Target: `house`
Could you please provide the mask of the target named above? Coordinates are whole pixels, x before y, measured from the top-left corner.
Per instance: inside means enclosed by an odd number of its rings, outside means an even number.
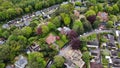
[[[55,41],[60,39],[59,36],[55,36],[52,34],[50,34],[46,39],[46,43],[50,45],[51,44],[55,42]]]
[[[85,63],[82,59],[81,60],[82,55],[80,51],[81,50],[74,50],[69,46],[65,48],[60,51],[59,55],[63,56],[66,60],[65,65],[68,67],[73,68],[78,67],[79,68],[83,68],[83,67]]]
[[[15,68],[25,68],[25,66],[26,66],[28,62],[26,58],[21,55],[17,58],[19,59],[15,62]]]
[[[5,39],[4,38],[0,38],[0,45],[4,44],[5,43]]]
[[[90,50],[90,53],[93,57],[98,58],[99,58],[100,54],[100,50],[98,49],[94,49],[96,50]]]
[[[27,48],[27,54],[29,54],[31,52],[40,51],[41,50],[39,45],[35,43],[32,44],[32,45]]]
[[[8,28],[10,28],[8,24],[3,24],[2,28],[10,29]]]
[[[99,46],[99,42],[96,38],[95,40],[87,42],[87,47],[92,48],[98,48]]]
[[[114,37],[113,35],[108,34],[107,37],[109,41],[108,43],[107,41],[107,47],[114,49],[116,49]]]
[[[118,52],[119,51],[112,50],[111,53],[111,57],[116,58],[117,58],[118,54],[117,56]]]
[[[103,64],[99,64],[95,62],[90,62],[90,68],[103,68],[102,65]]]
[[[68,27],[62,27],[64,28],[59,27],[57,30],[61,32],[61,34],[64,34],[66,35],[72,30]]]
[[[98,12],[97,16],[99,16],[101,20],[101,21],[106,22],[108,19],[108,13],[104,12]]]
[[[113,68],[117,67],[120,68],[120,59],[116,58],[113,58],[112,60],[113,64]]]
[[[41,15],[40,16],[42,15],[40,11],[35,12],[35,15],[37,16]]]
[[[100,63],[100,49],[93,49],[95,50],[91,49],[90,52],[91,56],[95,57],[90,61],[93,62]]]

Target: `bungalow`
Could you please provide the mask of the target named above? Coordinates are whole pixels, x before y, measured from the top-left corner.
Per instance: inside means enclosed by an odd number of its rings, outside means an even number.
[[[32,45],[27,48],[27,54],[29,54],[31,52],[40,51],[41,50],[39,45],[38,45],[35,43],[32,44]]]
[[[21,55],[17,58],[19,59],[15,62],[15,68],[25,68],[25,67],[28,62],[26,58]]]

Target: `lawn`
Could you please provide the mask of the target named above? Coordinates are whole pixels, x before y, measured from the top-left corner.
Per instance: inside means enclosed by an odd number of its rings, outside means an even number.
[[[55,42],[59,45],[60,49],[61,48],[66,44],[61,40],[59,40]]]

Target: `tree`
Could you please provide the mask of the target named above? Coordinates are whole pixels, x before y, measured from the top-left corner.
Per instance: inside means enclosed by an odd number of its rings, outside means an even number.
[[[82,34],[84,31],[83,25],[81,21],[75,21],[73,24],[73,25],[72,29],[78,33],[78,34]]]
[[[108,21],[106,27],[109,28],[113,28],[114,24],[112,21]]]
[[[16,13],[15,9],[11,8],[10,7],[7,11],[7,12],[9,16],[9,18],[11,18],[15,16],[16,14]]]
[[[42,34],[42,29],[39,25],[39,27],[37,27],[36,32],[38,35]]]
[[[106,6],[106,10],[109,14],[112,13],[113,9],[114,8],[108,5]]]
[[[84,52],[82,56],[83,61],[86,63],[87,67],[88,68],[89,68],[90,60],[91,57],[90,56],[89,52]]]
[[[71,21],[71,20],[69,16],[66,16],[64,19],[64,23],[65,25],[69,25]]]
[[[96,20],[96,15],[95,11],[91,10],[87,11],[85,14],[86,16],[88,21],[92,23],[91,24]]]
[[[94,29],[98,28],[101,22],[100,23],[100,18],[98,16],[96,20],[93,24],[93,27]]]
[[[10,34],[9,31],[8,32],[7,30],[3,32],[2,35],[4,38],[8,38]]]
[[[56,28],[55,24],[51,23],[53,22],[48,22],[48,28],[51,30],[55,30]]]
[[[83,25],[85,33],[86,32],[87,32],[92,30],[92,26],[89,21],[85,18],[81,18],[81,21]]]
[[[3,68],[5,68],[5,64],[4,63],[0,63],[0,67]]]
[[[96,15],[92,15],[92,16],[87,17],[87,19],[92,25],[96,19]]]
[[[35,4],[35,8],[36,10],[41,9],[42,9],[42,4],[43,3],[39,2]]]
[[[26,13],[30,12],[30,9],[27,7],[24,9]]]
[[[69,35],[67,35],[70,40],[77,38],[78,34],[73,30],[72,30],[67,34]]]
[[[97,5],[98,11],[103,11],[104,10],[103,5],[103,4],[98,3]]]
[[[0,60],[5,61],[10,60],[10,49],[8,45],[5,45],[1,47],[0,50]]]
[[[79,39],[75,39],[71,40],[70,44],[73,50],[74,49],[76,50],[80,48],[81,43]]]
[[[61,23],[61,21],[60,17],[56,16],[52,21],[54,25],[55,23],[56,27],[59,27]]]
[[[49,5],[54,5],[55,4],[55,0],[48,0]]]
[[[28,26],[22,28],[22,33],[25,37],[29,37],[30,36],[32,32],[32,28]]]
[[[82,6],[82,3],[78,1],[74,3],[76,4],[74,5],[78,6]]]
[[[115,14],[118,12],[119,12],[119,8],[117,4],[114,4],[113,6],[113,10]]]
[[[21,35],[20,34],[17,38],[17,41],[20,45],[21,49],[24,49],[26,46],[27,42],[27,38]]]
[[[45,34],[49,32],[49,29],[47,25],[43,25],[41,26],[42,30],[42,33]]]
[[[93,10],[88,10],[85,14],[86,17],[93,16],[91,15],[96,15],[95,11]]]
[[[15,11],[16,9],[16,14],[19,15],[21,15],[23,13],[23,9],[21,8],[16,8]]]
[[[54,57],[54,65],[57,67],[62,67],[65,61],[65,59],[61,56],[58,55]]]
[[[32,52],[34,53],[30,53],[28,56],[28,67],[31,68],[45,68],[46,64],[46,62],[43,57],[43,54],[38,52]]]
[[[67,37],[64,35],[63,34],[61,39],[66,43],[67,41],[68,43]]]

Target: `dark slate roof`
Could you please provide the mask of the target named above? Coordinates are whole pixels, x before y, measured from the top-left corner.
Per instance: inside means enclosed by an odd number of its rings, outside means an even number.
[[[119,67],[120,68],[120,59],[114,58],[112,59],[113,63],[113,67]]]

